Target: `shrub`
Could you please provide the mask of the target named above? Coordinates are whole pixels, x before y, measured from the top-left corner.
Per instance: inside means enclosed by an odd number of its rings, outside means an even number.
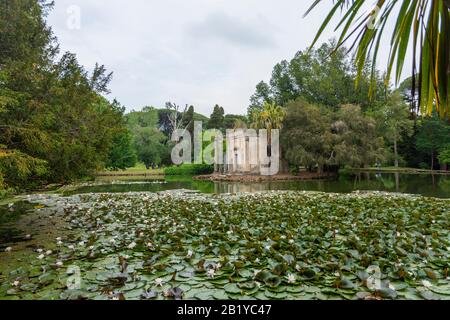
[[[0,169],[0,191],[4,189],[5,187],[4,182],[3,175]]]
[[[182,176],[183,175],[199,175],[212,174],[214,171],[214,166],[210,165],[202,164],[203,165],[193,164],[186,164],[179,166],[175,166],[169,167],[165,169],[164,173],[169,176],[178,175]]]
[[[9,187],[25,189],[36,187],[38,185],[44,180],[47,173],[47,163],[44,161],[27,155],[19,151],[0,149],[0,189],[4,189]]]

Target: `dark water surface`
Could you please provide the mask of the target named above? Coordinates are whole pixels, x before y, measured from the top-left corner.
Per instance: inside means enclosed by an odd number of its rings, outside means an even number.
[[[119,181],[106,180],[100,177],[98,181],[109,182],[104,185],[83,187],[69,193],[71,194],[86,193],[101,193],[144,192],[157,192],[169,190],[185,189],[198,191],[202,193],[215,194],[247,192],[274,191],[280,190],[313,191],[340,193],[349,193],[355,191],[382,191],[421,195],[429,197],[444,198],[450,198],[450,176],[399,174],[382,173],[384,174],[362,174],[359,176],[349,176],[330,181],[305,181],[242,183],[195,181],[189,177],[168,177],[155,184],[155,180],[141,179],[134,177]]]

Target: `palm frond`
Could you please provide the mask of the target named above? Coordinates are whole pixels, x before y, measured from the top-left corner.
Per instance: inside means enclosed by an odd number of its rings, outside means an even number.
[[[398,85],[405,66],[405,60],[408,53],[412,53],[413,59],[411,70],[413,77],[413,91],[415,91],[415,84],[418,83],[419,98],[417,102],[422,114],[431,115],[434,111],[438,112],[441,118],[448,119],[450,115],[450,80],[450,1],[446,0],[378,0],[374,8],[366,12],[369,1],[365,0],[336,0],[317,33],[312,45],[315,45],[338,11],[345,12],[339,21],[335,30],[341,30],[337,45],[337,49],[352,38],[351,49],[355,48],[355,62],[358,72],[357,85],[363,73],[364,67],[369,60],[372,64],[371,72],[372,88],[375,84],[377,58],[388,21],[393,21],[395,27],[391,37],[389,58],[387,65],[387,86],[392,76]],[[324,0],[314,0],[306,15],[316,8]],[[416,58],[420,59],[419,64]],[[397,17],[395,21],[394,13]]]

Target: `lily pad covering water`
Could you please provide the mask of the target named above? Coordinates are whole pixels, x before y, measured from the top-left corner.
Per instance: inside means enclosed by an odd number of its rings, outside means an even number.
[[[411,196],[375,193],[345,195],[301,192],[276,192],[252,194],[214,196],[180,192],[164,193],[89,194],[66,197],[55,196],[35,196],[30,201],[47,207],[38,209],[50,216],[65,220],[66,226],[59,237],[46,247],[34,248],[25,266],[8,271],[2,267],[0,294],[1,299],[237,299],[450,299],[449,267],[450,263],[450,201]],[[2,255],[17,254],[13,251]]]

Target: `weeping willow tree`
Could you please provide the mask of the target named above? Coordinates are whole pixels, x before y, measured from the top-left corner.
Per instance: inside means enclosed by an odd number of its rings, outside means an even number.
[[[450,0],[377,0],[373,9],[367,12],[367,6],[373,1],[361,0],[335,0],[332,8],[320,28],[314,40],[313,45],[317,42],[323,32],[329,25],[334,17],[340,13],[341,17],[336,27],[335,31],[341,30],[337,46],[341,46],[348,41],[353,41],[351,49],[355,49],[355,61],[358,71],[358,80],[361,76],[366,62],[372,60],[372,80],[375,79],[377,57],[386,27],[388,21],[395,21],[395,28],[391,37],[386,81],[387,85],[394,73],[396,84],[400,81],[405,62],[406,55],[411,52],[413,56],[412,68],[413,82],[412,92],[418,91],[418,104],[415,103],[415,108],[420,109],[422,114],[431,115],[436,110],[442,119],[448,119],[450,114],[450,80]],[[309,14],[323,0],[314,0],[305,15]]]

